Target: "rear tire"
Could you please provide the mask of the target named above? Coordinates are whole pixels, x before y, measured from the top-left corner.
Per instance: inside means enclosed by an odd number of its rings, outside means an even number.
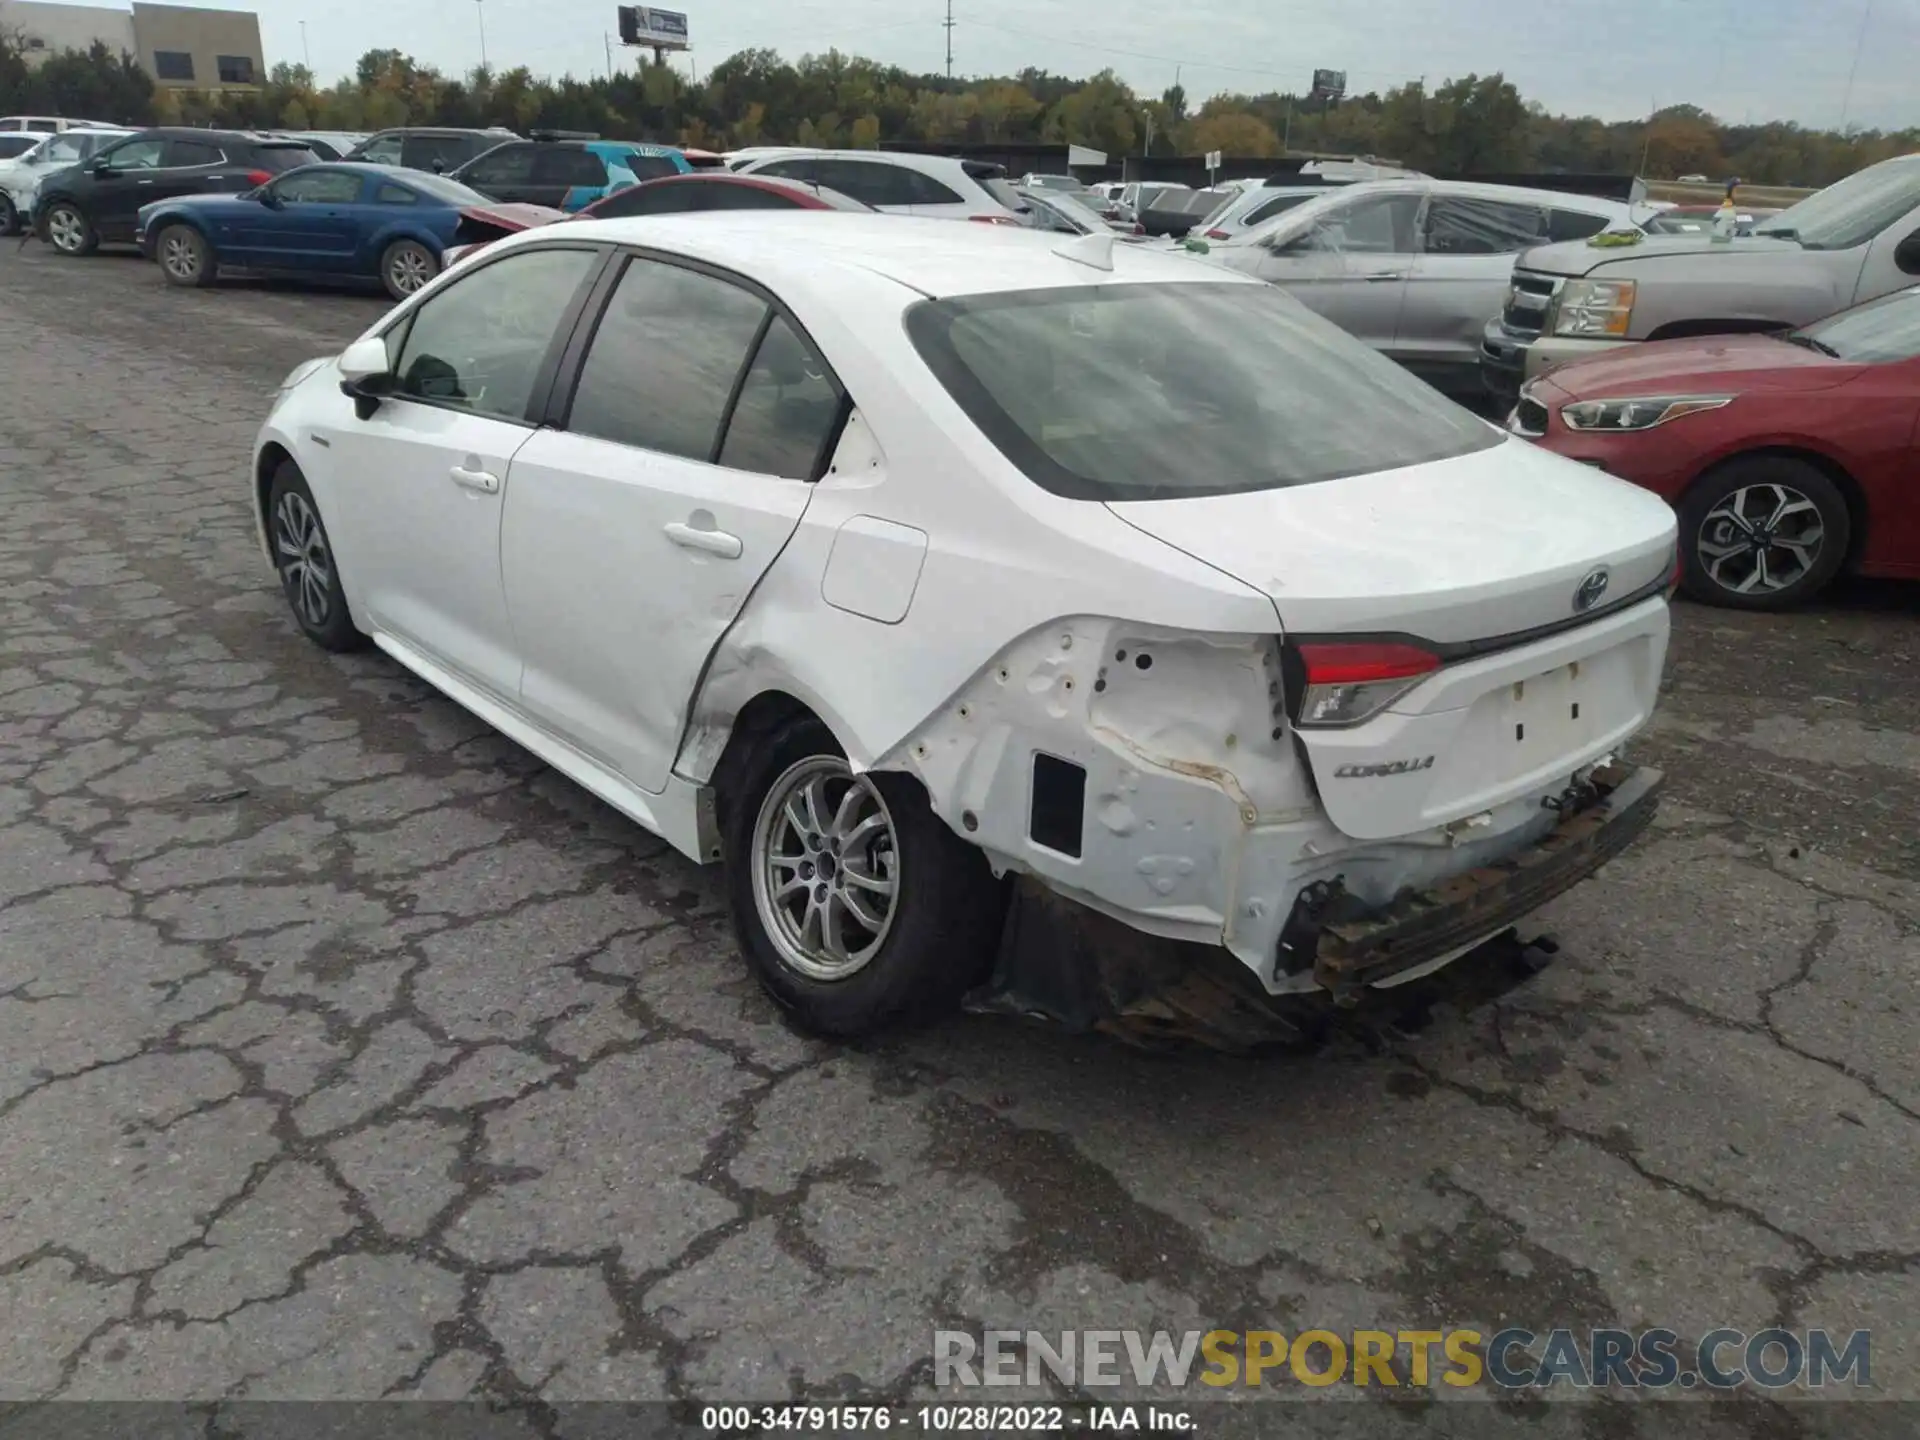
[[[190,225],[179,223],[168,226],[161,231],[155,242],[155,252],[164,276],[170,284],[186,287],[210,287],[217,278],[217,265],[211,247],[204,236]]]
[[[727,883],[736,932],[751,969],[770,996],[810,1032],[836,1038],[856,1037],[946,1013],[989,974],[1005,910],[1004,890],[977,849],[963,841],[934,814],[917,782],[899,774],[852,775],[830,731],[812,716],[800,716],[759,739],[743,759],[725,820]]]
[[[388,246],[380,259],[380,277],[391,298],[399,302],[407,299],[437,275],[440,269],[440,258],[417,240],[401,239]]]
[[[47,208],[45,222],[45,231],[49,242],[58,254],[70,257],[89,256],[98,249],[99,237],[84,211],[71,201],[57,201]]]
[[[1809,600],[1827,586],[1845,563],[1851,537],[1852,516],[1845,499],[1834,482],[1814,465],[1792,457],[1759,455],[1733,460],[1698,481],[1678,506],[1684,589],[1695,599],[1722,607],[1764,611],[1786,610]]]
[[[0,190],[0,236],[12,237],[19,235],[23,227],[23,222],[18,210],[11,198],[6,192]]]
[[[312,493],[296,463],[285,459],[277,466],[269,486],[266,519],[269,543],[283,590],[297,625],[310,641],[328,651],[338,653],[364,648],[370,641],[353,622],[329,539]]]

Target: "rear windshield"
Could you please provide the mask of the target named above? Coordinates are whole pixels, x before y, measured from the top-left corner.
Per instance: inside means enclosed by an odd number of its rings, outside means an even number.
[[[1290,487],[1450,458],[1503,444],[1502,434],[1271,286],[1177,282],[1058,288],[923,301],[907,312],[907,334],[944,388],[1005,456],[1045,490],[1071,498],[1104,501],[1168,499]]]

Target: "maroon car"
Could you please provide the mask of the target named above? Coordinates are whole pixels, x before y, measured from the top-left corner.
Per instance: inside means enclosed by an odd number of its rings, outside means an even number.
[[[1813,596],[1841,572],[1920,579],[1920,436],[1920,288],[1877,299],[1798,330],[1773,334],[1716,336],[1644,343],[1554,370],[1527,385],[1508,426],[1545,447],[1651,489],[1670,501],[1678,512],[1685,588],[1696,597],[1719,605],[1780,610]]]
[[[722,210],[833,210],[871,212],[873,208],[836,191],[793,180],[708,169],[662,177],[617,190],[571,215],[552,211],[538,223]],[[443,262],[448,267],[470,256],[499,234],[448,250]]]

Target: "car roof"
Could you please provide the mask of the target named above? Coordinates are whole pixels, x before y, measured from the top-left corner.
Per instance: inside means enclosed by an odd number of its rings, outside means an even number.
[[[1085,245],[1087,241],[1020,227],[982,226],[942,219],[839,212],[788,212],[756,210],[574,222],[566,227],[568,240],[596,239],[656,248],[737,271],[778,291],[818,284],[824,271],[882,277],[930,297],[1121,283],[1264,283],[1221,267],[1202,264],[1180,253],[1153,251],[1112,242],[1108,271],[1060,255],[1062,244]],[[545,233],[534,229],[509,240],[531,240]]]
[[[913,169],[946,171],[959,170],[971,178],[974,173],[965,167],[980,163],[957,157],[901,151],[852,150],[821,148],[798,148],[755,157],[751,163],[800,159],[852,160],[885,163]]]

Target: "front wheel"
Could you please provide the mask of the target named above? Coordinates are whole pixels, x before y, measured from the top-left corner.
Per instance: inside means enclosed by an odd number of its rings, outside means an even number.
[[[420,242],[412,240],[398,240],[386,248],[380,262],[380,275],[389,295],[396,301],[405,300],[433,279],[440,269],[439,257]]]
[[[1834,481],[1808,462],[1787,456],[1755,456],[1730,462],[1698,482],[1682,501],[1678,515],[1685,590],[1697,600],[1730,608],[1783,611],[1807,600],[1825,588],[1843,565],[1850,541],[1851,513]]]
[[[809,1031],[841,1039],[869,1034],[898,1022],[930,1018],[957,1005],[962,995],[987,977],[1004,912],[1004,892],[980,852],[960,839],[934,814],[915,780],[892,773],[853,774],[828,729],[806,716],[787,723],[762,740],[745,761],[726,822],[728,888],[739,943],[762,986]]]
[[[213,284],[217,276],[217,266],[206,238],[189,224],[174,224],[163,229],[156,240],[156,254],[165,277],[171,285],[203,287]]]
[[[308,639],[327,651],[342,652],[363,648],[369,639],[353,624],[330,541],[311,491],[296,463],[284,459],[274,472],[268,492],[267,529],[274,562],[286,598],[298,626]]]
[[[98,237],[85,212],[72,202],[58,201],[48,208],[45,221],[47,238],[57,253],[67,256],[82,256],[92,254],[98,247]]]

